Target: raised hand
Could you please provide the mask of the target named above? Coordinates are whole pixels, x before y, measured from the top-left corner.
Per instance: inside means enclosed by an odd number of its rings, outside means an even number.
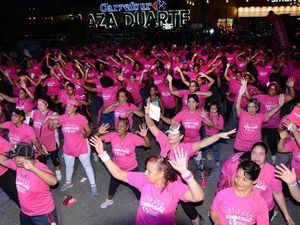
[[[147,128],[146,124],[142,123],[144,124],[140,125],[139,126],[140,131],[137,131],[138,134],[143,137],[146,137],[147,135],[148,128]]]
[[[283,106],[285,102],[285,98],[284,94],[280,94],[279,97],[279,106],[282,107]]]
[[[207,113],[204,108],[201,108],[200,111],[200,117],[204,118],[204,120],[207,116]]]
[[[107,123],[103,124],[102,123],[98,130],[98,133],[102,135],[103,134],[107,133],[109,128],[110,128],[110,125]]]
[[[297,128],[295,124],[291,121],[287,119],[287,121],[286,119],[283,123],[283,126],[287,128],[287,130],[294,132],[298,129]]]
[[[294,167],[291,171],[286,165],[282,164],[279,166],[280,165],[276,165],[275,177],[282,179],[283,181],[289,185],[294,184],[296,181],[296,173]]]
[[[94,136],[90,138],[90,144],[94,147],[98,154],[102,154],[104,151],[103,143],[101,139],[99,137],[95,136]]]
[[[235,134],[236,133],[236,129],[234,129],[232,130],[227,132],[223,132],[219,133],[218,134],[220,138],[228,139],[231,137],[228,135]]]
[[[177,148],[174,153],[175,156],[175,160],[173,161],[169,160],[170,163],[172,167],[180,173],[182,174],[186,173],[187,169],[187,152],[185,151],[181,148]]]
[[[243,77],[241,80],[241,86],[239,91],[239,95],[242,95],[246,92],[247,88],[247,82]]]
[[[290,88],[294,87],[295,79],[291,77],[289,78],[288,79],[286,83],[286,85]]]
[[[32,169],[34,166],[33,162],[31,160],[23,159],[23,167],[27,170],[32,170]]]

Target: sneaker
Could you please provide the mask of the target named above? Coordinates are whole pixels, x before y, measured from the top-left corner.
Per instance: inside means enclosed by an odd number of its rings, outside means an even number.
[[[216,167],[220,167],[220,162],[218,161],[216,161]]]
[[[113,204],[113,200],[106,199],[100,206],[103,210],[104,209]]]
[[[92,197],[94,197],[98,196],[97,186],[96,188],[96,186],[92,186],[91,189],[91,193]]]
[[[205,178],[201,178],[200,181],[200,183],[201,187],[206,188],[206,179]]]
[[[271,157],[273,165],[275,165],[276,159],[276,155],[272,155]]]
[[[72,183],[67,183],[63,184],[63,185],[60,189],[60,191],[64,191],[74,186],[73,185]]]
[[[55,170],[56,177],[59,182],[62,178],[61,171],[59,170]]]
[[[94,162],[98,162],[99,159],[97,154],[95,153],[93,153],[93,158]]]
[[[275,217],[279,214],[279,211],[274,211],[273,215],[270,221],[273,221]]]

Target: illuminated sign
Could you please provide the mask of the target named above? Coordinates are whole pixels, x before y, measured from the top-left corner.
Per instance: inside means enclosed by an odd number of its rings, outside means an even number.
[[[296,5],[300,3],[300,1],[298,0],[267,0],[271,3],[288,3],[292,5]]]
[[[166,1],[158,0],[154,2],[148,2],[136,3],[134,2],[118,4],[101,3],[99,7],[101,13],[88,14],[87,20],[89,27],[94,29],[103,27],[107,29],[119,27],[121,24],[126,26],[130,26],[132,27],[137,25],[146,28],[152,25],[159,28],[168,29],[172,29],[178,27],[182,27],[187,24],[190,20],[190,10],[166,10],[167,6]],[[78,20],[82,20],[82,14],[68,15],[71,20],[77,19]]]

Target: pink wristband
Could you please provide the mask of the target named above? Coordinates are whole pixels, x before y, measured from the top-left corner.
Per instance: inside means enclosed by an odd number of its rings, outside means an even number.
[[[188,173],[184,174],[181,175],[182,179],[186,181],[188,181],[192,179],[193,179],[193,175],[191,171],[188,171]]]

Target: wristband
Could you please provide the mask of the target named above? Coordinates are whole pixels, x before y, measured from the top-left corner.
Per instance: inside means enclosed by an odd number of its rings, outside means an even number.
[[[193,175],[191,171],[189,171],[186,173],[181,175],[181,176],[183,180],[188,181],[192,179],[193,179]]]
[[[106,151],[105,150],[102,154],[98,154],[98,155],[102,161],[104,163],[110,160],[110,156],[108,155]]]
[[[295,183],[288,185],[290,187],[297,186],[298,185],[296,181]]]

